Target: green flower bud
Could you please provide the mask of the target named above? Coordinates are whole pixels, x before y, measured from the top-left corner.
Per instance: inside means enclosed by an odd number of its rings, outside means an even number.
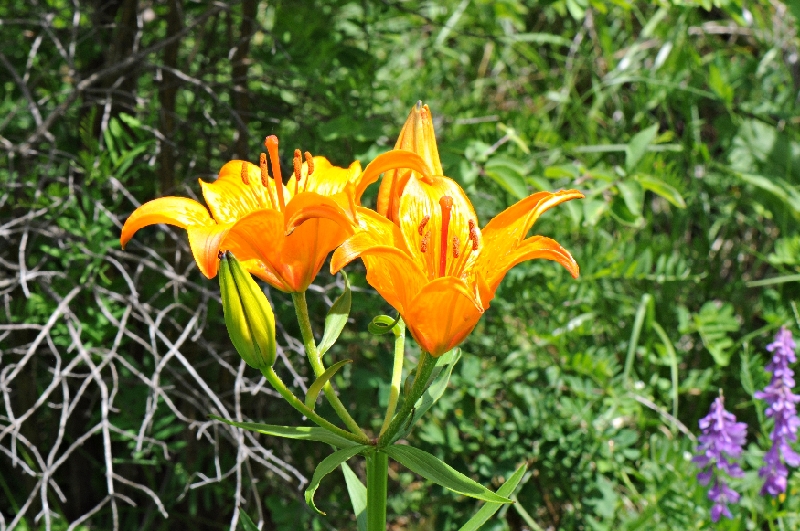
[[[231,340],[238,353],[247,364],[257,369],[271,367],[276,359],[276,339],[274,315],[270,303],[256,282],[231,253],[226,251],[220,254],[219,281],[225,322]]]

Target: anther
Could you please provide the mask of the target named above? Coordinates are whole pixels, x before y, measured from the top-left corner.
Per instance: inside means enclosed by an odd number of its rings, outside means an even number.
[[[452,253],[454,258],[459,258],[460,254],[460,241],[458,237],[453,237],[452,242]]]
[[[264,139],[264,144],[268,151],[272,167],[273,179],[274,179],[277,191],[279,205],[281,210],[284,210],[285,206],[285,202],[283,190],[283,184],[278,151],[278,138],[274,135],[270,135]]]
[[[439,203],[442,210],[442,230],[440,248],[439,277],[444,277],[446,268],[447,247],[448,241],[448,234],[451,212],[453,205],[453,198],[445,195],[440,198]]]
[[[421,246],[420,249],[422,253],[426,253],[428,249],[430,240],[431,238],[431,232],[429,229],[425,234],[421,242]]]
[[[261,182],[263,186],[268,187],[268,175],[266,157],[266,153],[261,153],[260,156],[259,164],[261,172]]]
[[[293,169],[296,182],[300,181],[302,177],[302,173],[301,172],[302,166],[301,153],[299,149],[295,149],[293,159]]]
[[[423,233],[423,231],[430,219],[430,215],[426,215],[421,221],[418,228],[418,232],[421,236]]]
[[[250,183],[249,178],[249,174],[248,170],[247,165],[244,161],[241,165],[240,176],[242,181],[244,185],[248,186]]]
[[[308,175],[310,175],[314,173],[314,169],[315,169],[312,155],[307,151],[304,154],[308,169]]]

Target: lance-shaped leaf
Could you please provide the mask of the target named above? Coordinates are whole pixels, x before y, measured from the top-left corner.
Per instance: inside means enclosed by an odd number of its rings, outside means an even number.
[[[247,422],[241,422],[225,419],[211,414],[210,417],[230,425],[244,429],[282,438],[323,442],[339,448],[350,448],[359,444],[318,427],[309,427],[301,426],[297,427],[273,425]]]
[[[305,401],[305,405],[313,411],[315,408],[316,400],[320,392],[324,386],[335,374],[340,368],[349,363],[352,363],[353,360],[346,359],[338,362],[330,367],[321,375],[317,378],[309,388],[306,394]]]
[[[340,464],[345,477],[348,492],[357,520],[357,531],[367,531],[367,516],[366,512],[367,502],[367,491],[366,487],[352,470],[346,463]]]
[[[320,343],[318,347],[319,356],[322,357],[327,350],[334,345],[342,331],[347,321],[351,306],[351,292],[349,283],[346,273],[342,271],[345,283],[345,290],[336,300],[327,313],[325,320],[325,329]]]
[[[242,524],[244,531],[259,531],[258,527],[255,524],[252,520],[245,512],[240,510],[240,520]]]
[[[486,502],[477,513],[458,530],[461,531],[476,531],[492,517],[499,509],[504,504],[490,502]],[[527,465],[523,463],[515,472],[497,491],[497,494],[508,497],[512,495],[516,489],[527,469]]]
[[[432,406],[435,402],[439,400],[444,393],[446,389],[454,367],[462,355],[460,348],[455,348],[442,356],[437,362],[438,375],[434,375],[434,381],[417,402],[411,417],[399,432],[392,442],[399,440],[407,436],[415,424]]]
[[[370,448],[369,446],[363,445],[358,445],[350,448],[345,448],[338,450],[324,459],[316,468],[310,483],[305,492],[305,499],[308,505],[317,512],[324,515],[325,513],[317,508],[314,503],[313,497],[322,479],[340,465],[352,457]]]
[[[509,499],[493,492],[462,474],[429,453],[409,446],[401,445],[388,446],[384,451],[393,459],[423,477],[456,493],[495,503],[514,503]]]

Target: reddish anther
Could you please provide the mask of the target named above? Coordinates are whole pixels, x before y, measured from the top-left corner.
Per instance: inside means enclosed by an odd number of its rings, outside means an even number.
[[[460,254],[460,241],[458,237],[453,237],[452,242],[452,253],[454,258],[459,258]]]
[[[477,250],[479,246],[479,239],[477,231],[476,224],[474,220],[470,219],[468,223],[469,229],[469,238],[472,243],[472,250]]]
[[[307,151],[304,154],[308,169],[308,174],[309,176],[313,174],[314,172],[314,164],[312,155]]]
[[[431,232],[432,231],[428,230],[422,239],[420,249],[422,253],[426,253],[428,249],[430,240],[431,238]]]
[[[272,168],[273,177],[277,191],[279,205],[281,212],[285,207],[285,202],[283,190],[283,184],[278,151],[278,139],[275,135],[271,135],[265,138],[264,144],[268,151]]]
[[[293,171],[295,179],[295,188],[294,192],[296,196],[298,192],[299,183],[302,178],[302,163],[301,152],[299,149],[295,149],[293,159]]]
[[[442,210],[442,220],[440,250],[439,273],[439,277],[445,276],[448,241],[448,233],[451,215],[451,211],[453,206],[453,198],[445,195],[440,198],[439,203]]]
[[[430,219],[430,215],[426,215],[421,221],[418,228],[418,232],[421,236],[423,233],[423,231]]]
[[[240,175],[243,183],[246,186],[250,184],[247,165],[245,162],[242,162],[241,167]]]

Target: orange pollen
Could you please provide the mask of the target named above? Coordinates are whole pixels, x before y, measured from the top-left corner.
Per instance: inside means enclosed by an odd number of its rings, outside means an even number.
[[[453,206],[453,198],[445,195],[440,198],[439,203],[442,210],[442,228],[440,250],[439,273],[439,277],[445,276],[447,252],[448,233],[451,215],[451,211]]]
[[[428,249],[430,240],[431,238],[431,232],[432,231],[428,230],[422,239],[420,249],[422,253],[426,253]]]
[[[472,243],[472,250],[477,250],[479,246],[479,239],[476,227],[475,220],[469,220],[469,238]]]
[[[260,156],[259,165],[261,172],[261,182],[263,186],[268,187],[268,175],[266,157],[266,153],[261,153]]]
[[[240,174],[243,184],[247,186],[250,184],[247,165],[244,161],[243,163],[242,161]]]
[[[307,151],[304,154],[308,169],[308,175],[310,175],[314,173],[314,164],[312,155]]]
[[[278,138],[274,135],[270,135],[264,139],[264,144],[268,151],[272,167],[272,171],[277,191],[279,205],[282,211],[285,207],[285,202],[283,190],[283,184],[278,151]]]
[[[295,149],[293,159],[293,169],[296,182],[298,182],[301,180],[302,176],[301,170],[302,166],[301,153],[299,149]]]
[[[418,232],[421,236],[423,233],[423,231],[430,219],[430,215],[426,215],[421,221],[418,228]]]
[[[458,237],[453,237],[452,242],[452,253],[454,258],[459,258],[460,254],[460,241]]]

